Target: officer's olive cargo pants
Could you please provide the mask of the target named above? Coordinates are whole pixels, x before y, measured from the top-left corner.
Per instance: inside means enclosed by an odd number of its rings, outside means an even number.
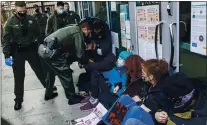
[[[39,56],[36,51],[29,51],[25,52],[21,51],[23,52],[15,52],[12,57],[13,57],[14,64],[13,65],[14,80],[15,84],[14,91],[16,98],[15,97],[15,102],[23,102],[24,91],[24,87],[25,69],[25,63],[27,60],[32,69],[35,73],[37,77],[40,81],[44,87],[46,87],[45,76],[43,72],[42,67]]]
[[[70,64],[68,63],[66,53],[60,53],[52,57],[52,59],[44,59],[44,68],[47,73],[47,79],[48,83],[46,87],[47,88],[46,93],[47,96],[52,96],[54,83],[54,77],[56,74],[59,78],[62,85],[64,89],[65,93],[67,99],[70,99],[70,95],[71,96],[76,93],[75,92],[74,84],[73,83],[72,72],[70,68]]]

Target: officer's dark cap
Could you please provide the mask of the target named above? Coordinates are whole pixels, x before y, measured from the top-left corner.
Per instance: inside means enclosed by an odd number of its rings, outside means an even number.
[[[58,1],[57,4],[57,6],[64,6],[64,2],[62,1]]]
[[[23,1],[16,1],[15,4],[15,6],[20,7],[25,7],[26,5],[27,4]]]

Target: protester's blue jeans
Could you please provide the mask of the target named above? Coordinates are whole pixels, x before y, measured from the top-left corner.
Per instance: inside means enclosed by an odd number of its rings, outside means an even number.
[[[123,125],[125,125],[127,121],[128,120],[132,118],[139,120],[139,121],[136,122],[141,122],[146,125],[154,125],[154,123],[150,114],[143,109],[139,106],[134,106],[130,108],[125,116],[123,121]],[[135,122],[134,120],[133,123],[135,123]],[[133,124],[135,125],[137,124]]]
[[[132,118],[136,119],[140,121],[144,124],[149,125],[154,125],[154,123],[150,114],[143,109],[139,106],[136,105],[136,103],[132,103],[135,101],[131,101],[133,100],[127,96],[123,95],[125,96],[121,96],[119,101],[121,104],[128,105],[128,111],[125,116],[123,120],[122,125],[125,125],[127,120],[131,118]]]
[[[147,125],[145,124],[141,121],[134,118],[130,118],[127,120],[126,121],[125,125]]]
[[[139,106],[136,103],[132,98],[126,95],[121,96],[119,99],[118,98],[116,102],[118,102],[125,106],[128,110],[122,122],[122,125],[126,125],[127,122],[132,122],[131,120],[133,119],[137,119],[132,121],[134,122],[132,123],[136,123],[136,121],[144,123],[142,124],[145,125],[154,125],[154,123],[150,114],[143,109]],[[108,113],[110,112],[107,112],[103,118],[103,120],[107,119],[105,117],[109,115]],[[106,122],[107,125],[111,125],[109,124]],[[112,108],[114,106],[113,104]],[[143,125],[141,124],[140,124],[138,125]],[[111,110],[110,108],[109,111]]]

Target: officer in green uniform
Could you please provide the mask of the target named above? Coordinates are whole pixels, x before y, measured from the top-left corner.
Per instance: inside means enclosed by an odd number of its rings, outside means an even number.
[[[44,40],[45,36],[45,30],[47,22],[47,18],[46,14],[40,12],[38,5],[35,4],[33,7],[35,7],[35,12],[33,16],[34,16],[34,17],[37,21],[39,25],[40,29],[40,42],[39,40],[40,43]]]
[[[2,43],[3,52],[5,56],[5,61],[6,65],[11,66],[12,66],[14,75],[14,80],[15,84],[14,86],[15,102],[14,109],[17,110],[21,109],[22,103],[23,101],[24,89],[25,65],[25,61],[29,61],[28,62],[38,78],[44,87],[46,87],[45,77],[43,72],[42,69],[40,59],[37,52],[38,48],[38,45],[36,41],[39,35],[39,28],[37,22],[33,17],[26,14],[27,13],[26,6],[25,2],[20,1],[16,1],[18,2],[15,2],[15,10],[16,8],[15,14],[8,19],[4,26],[3,36]]]
[[[47,21],[46,30],[46,36],[50,35],[51,34],[59,29],[64,27],[70,24],[71,20],[70,22],[71,19],[69,15],[65,12],[64,7],[64,2],[60,1],[61,2],[57,2],[57,7],[55,11],[53,11],[55,12],[51,14]]]
[[[75,90],[72,77],[72,73],[69,65],[76,61],[83,63],[85,62],[84,55],[85,48],[84,41],[84,36],[88,36],[90,32],[90,28],[88,24],[86,22],[82,22],[81,24],[73,26],[69,26],[60,29],[45,38],[44,43],[39,46],[38,52],[40,56],[45,62],[48,67],[54,74],[58,76],[63,87],[64,88],[67,99],[69,99],[68,103],[69,105],[78,103],[81,100],[77,100],[75,93]],[[46,96],[48,100],[55,98],[51,95],[53,95],[52,87],[53,89],[54,82],[50,82],[47,86]]]
[[[74,11],[70,11],[70,7],[68,3],[66,1],[64,4],[64,9],[68,16],[69,20],[70,21],[67,23],[71,24],[76,24],[80,22],[80,16],[76,13]]]

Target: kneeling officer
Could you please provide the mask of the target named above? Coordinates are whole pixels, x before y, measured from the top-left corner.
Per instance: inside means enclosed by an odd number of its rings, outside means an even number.
[[[87,35],[91,32],[89,26],[86,22],[82,22],[82,23],[78,25],[68,26],[64,28],[58,30],[47,37],[45,38],[44,43],[39,46],[38,52],[40,56],[44,61],[49,71],[49,72],[53,73],[58,76],[63,87],[66,95],[67,99],[69,99],[68,104],[70,105],[78,103],[80,101],[76,98],[75,91],[75,90],[72,77],[72,72],[69,65],[76,61],[79,61],[80,63],[84,63],[84,50],[85,52],[84,36],[89,36]],[[53,86],[54,82],[52,82],[47,85],[47,87],[45,99],[47,100],[55,98],[57,95],[57,93],[53,93]]]

